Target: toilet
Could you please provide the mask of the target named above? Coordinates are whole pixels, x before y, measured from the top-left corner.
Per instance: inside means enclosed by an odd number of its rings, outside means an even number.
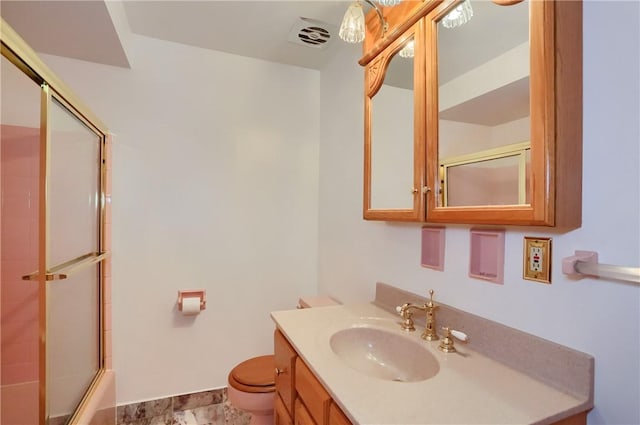
[[[275,385],[275,359],[273,354],[251,358],[240,363],[233,368],[228,376],[228,385],[227,394],[230,403],[236,408],[246,411],[251,414],[250,425],[273,425],[274,417]],[[309,298],[300,298],[298,308],[307,308],[340,304],[328,297],[311,297]]]
[[[247,411],[251,414],[251,420],[250,425],[272,425],[274,412],[275,384],[274,376],[275,364],[274,355],[266,355],[249,359],[242,362],[233,368],[228,376],[228,388],[227,393],[229,401],[234,407]]]

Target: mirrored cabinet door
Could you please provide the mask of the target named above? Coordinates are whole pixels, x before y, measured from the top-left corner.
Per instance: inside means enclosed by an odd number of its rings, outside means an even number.
[[[419,22],[396,40],[367,65],[365,72],[365,167],[364,218],[384,220],[408,220],[419,221],[424,214],[424,208],[422,192],[424,165],[424,73],[423,22]]]
[[[581,92],[581,2],[551,1],[507,1],[466,0],[444,2],[426,16],[427,62],[426,78],[428,82],[426,123],[427,131],[427,185],[433,189],[427,196],[426,221],[436,222],[539,225],[574,228],[580,226],[581,194]]]
[[[523,2],[507,7],[488,1],[468,0],[467,7],[475,13],[468,22],[457,26],[449,23],[451,15],[459,13],[454,9],[440,17],[437,22],[438,78],[438,161],[445,174],[436,188],[440,193],[438,207],[457,206],[522,205],[528,197],[519,195],[519,159],[508,147],[520,142],[527,144],[530,138],[530,108],[529,17],[528,2]],[[523,174],[523,183],[527,180]],[[527,193],[531,187],[525,187]]]

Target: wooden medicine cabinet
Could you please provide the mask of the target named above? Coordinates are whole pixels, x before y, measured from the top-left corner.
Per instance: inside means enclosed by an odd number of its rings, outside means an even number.
[[[505,1],[469,0],[474,12],[470,21],[452,28],[444,25],[444,17],[463,3],[458,0],[439,1],[410,2],[401,9],[383,8],[395,29],[374,41],[365,39],[365,53],[359,64],[365,66],[365,135],[364,218],[373,220],[544,226],[572,229],[581,226],[582,137],[582,1],[545,0]],[[367,37],[373,37],[379,24],[374,11],[369,11]]]

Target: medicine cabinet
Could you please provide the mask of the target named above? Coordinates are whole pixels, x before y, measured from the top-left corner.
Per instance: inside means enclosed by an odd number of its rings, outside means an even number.
[[[470,21],[456,27],[444,26],[444,18],[463,3],[458,0],[411,2],[393,13],[393,7],[382,7],[384,15],[395,20],[392,26],[395,30],[382,35],[376,33],[378,22],[372,10],[367,18],[368,29],[364,55],[359,63],[365,67],[365,111],[364,218],[372,220],[554,226],[565,230],[581,226],[582,137],[582,1],[468,0],[474,12]],[[411,48],[413,57],[405,52]]]

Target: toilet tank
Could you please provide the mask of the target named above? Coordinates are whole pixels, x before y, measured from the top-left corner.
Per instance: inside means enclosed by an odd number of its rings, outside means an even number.
[[[322,307],[323,306],[339,305],[340,303],[332,298],[328,296],[314,296],[312,297],[303,297],[299,298],[299,300],[297,308],[301,309],[304,308]]]

